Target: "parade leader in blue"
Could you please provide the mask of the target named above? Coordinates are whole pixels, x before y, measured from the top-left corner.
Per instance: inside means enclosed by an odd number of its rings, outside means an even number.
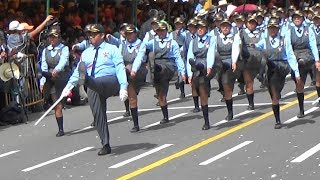
[[[125,68],[120,50],[115,46],[105,42],[105,30],[101,24],[92,24],[91,26],[86,32],[92,46],[88,48],[82,53],[80,62],[68,82],[64,91],[68,91],[71,86],[75,86],[79,83],[80,85],[85,84],[88,88],[88,98],[91,110],[94,117],[95,127],[96,127],[102,143],[103,147],[98,153],[98,155],[105,155],[111,153],[111,148],[109,142],[109,133],[106,112],[106,100],[111,96],[113,96],[119,93],[120,99],[122,101],[126,100],[128,95],[127,90],[128,83]]]

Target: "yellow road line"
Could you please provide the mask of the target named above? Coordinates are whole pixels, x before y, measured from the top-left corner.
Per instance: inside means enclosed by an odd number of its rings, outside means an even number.
[[[162,165],[176,158],[180,157],[211,143],[215,141],[233,133],[248,126],[258,122],[272,115],[273,115],[273,111],[270,111],[241,124],[221,133],[214,136],[196,144],[189,147],[176,153],[164,158],[146,166],[128,174],[121,177],[117,178],[117,180],[126,180],[132,178]],[[283,106],[281,106],[280,111],[284,110],[298,103],[298,99]],[[306,99],[310,98],[316,95],[318,93],[315,91],[305,96],[305,100]]]

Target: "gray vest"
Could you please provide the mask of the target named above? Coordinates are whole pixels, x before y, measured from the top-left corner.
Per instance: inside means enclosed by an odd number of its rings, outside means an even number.
[[[166,43],[165,47],[163,48],[162,49],[159,45],[160,41],[158,41],[154,40],[154,49],[153,49],[155,57],[155,63],[158,64],[164,64],[169,65],[170,70],[173,71],[175,70],[175,63],[174,58],[169,56],[170,49],[172,45],[172,40],[167,41],[163,42]]]
[[[62,48],[58,49],[56,55],[53,57],[51,57],[51,51],[47,49],[49,48],[47,48],[45,50],[45,55],[46,61],[48,65],[48,69],[54,69],[59,63],[59,62],[61,55],[62,49],[66,46],[62,46]],[[69,65],[69,61],[68,60],[66,65]]]
[[[297,36],[295,31],[296,31],[294,26],[290,26],[291,38],[291,42],[294,53],[298,60],[299,59],[313,60],[314,58],[311,53],[311,50],[309,46],[309,35],[305,35],[308,34],[308,27],[306,26],[303,27],[303,33],[302,37],[299,37]]]
[[[240,34],[241,36],[242,44],[243,42],[242,49],[242,56],[247,59],[248,58],[252,55],[255,56],[260,56],[259,51],[254,48],[250,47],[250,43],[257,43],[259,40],[261,35],[261,31],[257,32],[259,33],[254,34],[254,37],[250,38],[248,34],[245,30],[242,30]]]
[[[134,49],[131,54],[128,50],[127,41],[127,43],[123,44],[122,46],[122,50],[121,54],[122,54],[125,66],[129,64],[133,64],[133,62],[135,58],[137,55],[137,51]],[[130,48],[135,48],[139,49],[141,44],[141,41],[138,45],[134,46],[133,46]]]
[[[231,60],[232,50],[232,46],[234,39],[234,35],[230,38],[232,42],[228,42],[227,44],[223,44],[222,38],[219,36],[217,36],[217,50],[221,58],[221,60]]]
[[[193,53],[195,57],[195,60],[199,60],[203,61],[204,60],[206,61],[208,49],[210,47],[206,46],[207,43],[209,46],[211,38],[212,37],[208,36],[207,37],[204,43],[205,44],[202,48],[199,48],[198,45],[198,38],[193,39]]]
[[[317,46],[319,52],[320,50],[320,27],[315,29],[313,28],[315,36],[316,36]],[[318,33],[316,32],[319,31]]]
[[[270,61],[276,61],[283,60],[282,58],[282,54],[284,46],[284,41],[282,37],[280,38],[280,42],[278,47],[275,48],[271,46],[271,44],[269,40],[269,36],[265,39],[266,43],[266,50],[265,52],[267,56],[269,62]]]

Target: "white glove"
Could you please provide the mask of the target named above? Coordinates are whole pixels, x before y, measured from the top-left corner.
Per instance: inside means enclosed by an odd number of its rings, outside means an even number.
[[[61,94],[61,96],[66,97],[68,96],[70,92],[73,88],[75,86],[72,85],[68,87],[67,85],[63,90]]]
[[[128,97],[128,93],[127,90],[125,90],[121,89],[119,93],[119,97],[121,101],[125,101]]]

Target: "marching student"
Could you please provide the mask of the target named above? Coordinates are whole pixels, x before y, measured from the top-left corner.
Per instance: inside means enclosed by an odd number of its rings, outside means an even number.
[[[231,33],[232,23],[226,19],[221,22],[220,26],[221,32],[217,37],[216,44],[216,56],[215,61],[222,61],[222,68],[219,74],[223,88],[224,92],[224,96],[228,112],[226,120],[233,120],[233,103],[232,94],[236,77],[237,63],[240,52],[241,40],[238,33],[237,34]]]
[[[50,45],[45,48],[42,53],[41,60],[41,65],[42,77],[40,80],[40,91],[44,93],[44,97],[51,97],[54,103],[60,97],[63,90],[68,80],[70,71],[69,64],[69,47],[61,43],[62,40],[60,30],[58,27],[55,27],[50,29],[48,33],[48,37]],[[55,136],[59,137],[64,135],[63,120],[63,115],[62,111],[63,107],[63,103],[61,102],[54,108],[56,120],[58,125],[58,132]]]
[[[142,42],[138,37],[138,30],[134,25],[130,24],[128,24],[125,29],[125,36],[126,40],[124,44],[121,44],[119,48],[123,57],[123,59],[127,74],[128,88],[128,104],[126,103],[127,99],[125,102],[126,109],[129,109],[129,104],[130,106],[130,110],[134,125],[132,129],[131,128],[131,132],[136,132],[140,130],[139,125],[138,119],[137,96],[139,93],[140,89],[143,84],[146,77],[147,71],[145,63],[145,60],[139,64],[140,67],[138,71],[136,72],[135,77],[131,77],[130,75],[132,67],[134,63],[134,60],[138,53],[140,46]]]
[[[196,95],[196,97],[200,96],[201,106],[205,123],[202,128],[202,130],[206,130],[210,129],[210,126],[208,112],[208,95],[210,90],[209,87],[209,82],[212,78],[212,68],[214,63],[215,47],[215,41],[214,37],[208,35],[208,24],[203,20],[197,21],[197,37],[192,40],[189,45],[187,57],[187,71],[189,84],[191,84],[192,90],[192,94]]]
[[[136,63],[137,60],[137,66],[133,66],[131,72],[131,76],[135,77],[138,69],[140,67],[138,62],[142,62],[147,49],[154,53],[154,85],[160,106],[163,114],[163,118],[160,122],[160,124],[168,123],[169,122],[167,102],[167,99],[166,99],[169,87],[169,81],[173,78],[176,68],[184,81],[185,81],[185,70],[183,61],[180,54],[179,46],[176,41],[175,41],[169,37],[167,24],[163,22],[159,22],[156,31],[157,35],[156,38],[151,40],[147,42],[143,42],[140,48],[136,58],[134,61]]]
[[[267,59],[267,63],[268,71],[267,69],[268,90],[271,97],[272,104],[272,108],[276,122],[274,128],[279,130],[282,126],[280,118],[280,110],[279,103],[280,95],[285,83],[285,79],[286,75],[290,72],[290,66],[298,83],[301,81],[300,75],[297,62],[290,43],[290,36],[282,36],[280,32],[280,27],[278,18],[271,17],[267,25],[268,33],[267,37],[254,44],[250,45],[263,51]]]
[[[290,42],[298,63],[299,70],[301,78],[301,82],[296,80],[294,73],[291,73],[292,78],[296,83],[296,88],[297,96],[299,103],[299,113],[296,117],[300,118],[304,117],[304,85],[306,81],[307,75],[315,64],[317,69],[320,69],[319,56],[316,39],[314,32],[311,27],[307,26],[304,22],[304,17],[301,11],[298,10],[293,13],[292,18],[292,24],[288,28],[287,33],[290,38]]]

